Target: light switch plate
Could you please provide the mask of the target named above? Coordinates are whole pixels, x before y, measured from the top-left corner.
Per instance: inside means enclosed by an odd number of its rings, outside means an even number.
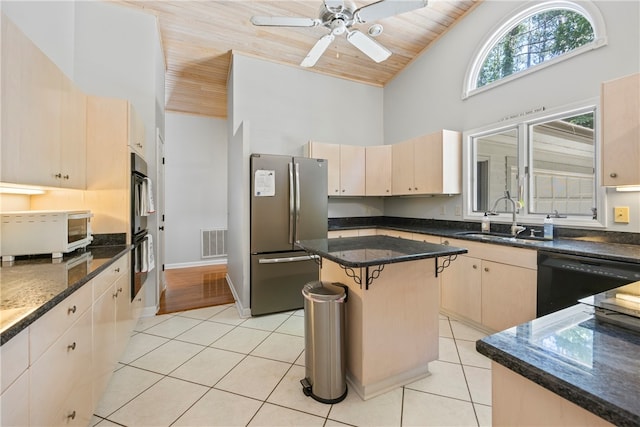
[[[614,222],[617,223],[629,223],[629,207],[614,207]]]

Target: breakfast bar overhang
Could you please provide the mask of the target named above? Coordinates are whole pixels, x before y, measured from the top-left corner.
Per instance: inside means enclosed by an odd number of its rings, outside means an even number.
[[[346,321],[347,381],[351,389],[365,400],[429,375],[428,363],[438,358],[439,303],[440,295],[438,274],[459,254],[467,253],[467,249],[386,236],[365,236],[359,237],[297,241],[297,245],[309,253],[318,256],[321,270],[320,276],[322,281],[340,282],[348,287],[348,301],[346,305]]]

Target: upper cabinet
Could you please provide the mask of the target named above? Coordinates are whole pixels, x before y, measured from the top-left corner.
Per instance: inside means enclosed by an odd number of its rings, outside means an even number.
[[[85,150],[85,108],[86,98],[50,59],[41,51],[9,20],[3,14],[2,21],[2,62],[3,66],[2,81],[2,166],[1,181],[6,182],[83,189],[86,183],[84,166]]]
[[[129,145],[131,149],[144,159],[145,157],[145,130],[144,123],[141,118],[136,112],[132,105],[129,105],[130,114],[129,115]]]
[[[365,162],[366,168],[365,191],[367,196],[390,196],[392,188],[392,178],[391,174],[392,164],[392,145],[381,145],[379,146],[367,146],[365,149]]]
[[[365,147],[322,143],[311,141],[309,144],[309,158],[328,159],[328,196],[365,196]]]
[[[640,124],[640,73],[603,83],[601,92],[602,116],[602,183],[606,186],[640,185]]]
[[[461,192],[461,133],[447,130],[437,132],[392,145],[392,195],[443,194],[457,194]]]

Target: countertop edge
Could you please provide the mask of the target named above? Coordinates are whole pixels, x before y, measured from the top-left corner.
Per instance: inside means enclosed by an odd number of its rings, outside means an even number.
[[[0,347],[17,335],[76,291],[89,282],[95,277],[106,269],[124,255],[131,251],[131,245],[123,245],[123,249],[107,261],[85,276],[77,282],[67,288],[26,316],[0,333]]]

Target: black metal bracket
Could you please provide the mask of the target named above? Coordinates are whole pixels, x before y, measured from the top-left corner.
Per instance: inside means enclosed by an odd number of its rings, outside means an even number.
[[[371,271],[369,266],[365,266],[365,290],[368,290],[373,281],[379,277],[381,273],[384,269],[384,264],[374,266]],[[353,268],[344,266],[340,264],[338,264],[345,272],[347,276],[354,280],[354,282],[362,288],[362,268],[359,269],[359,276]]]
[[[457,254],[452,254],[454,255],[448,255],[443,261],[441,266],[438,265],[438,257],[435,257],[435,277],[438,277],[438,273],[439,274],[443,272],[445,268],[449,267],[452,261],[453,261],[457,258]]]

